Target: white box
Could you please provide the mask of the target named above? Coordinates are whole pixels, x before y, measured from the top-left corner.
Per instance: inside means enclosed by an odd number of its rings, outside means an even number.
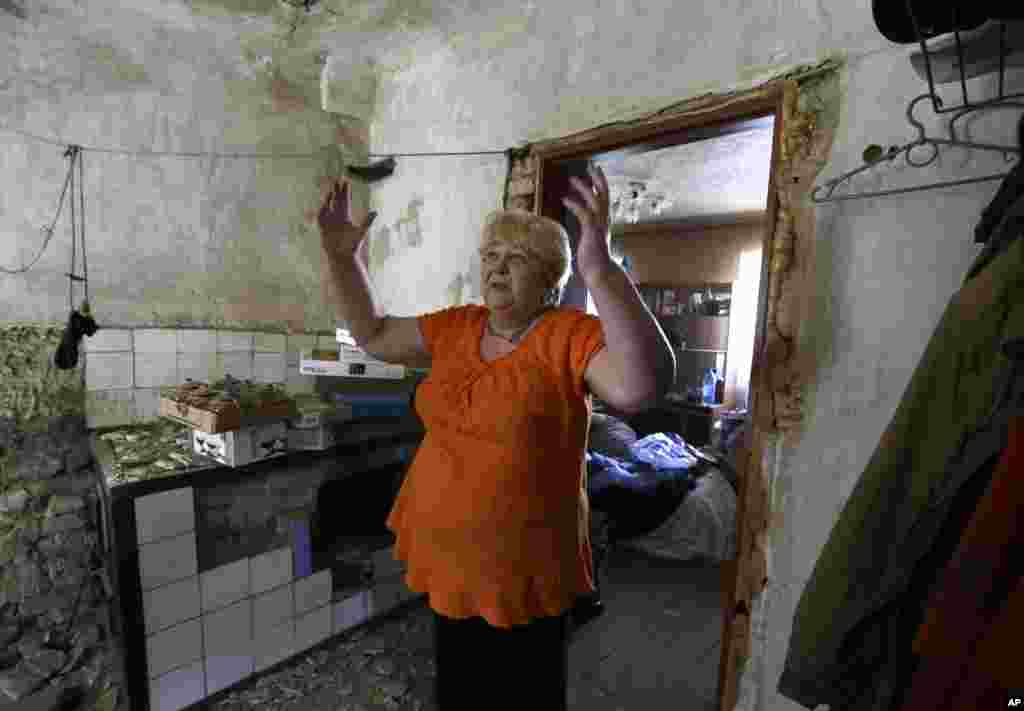
[[[236,467],[263,460],[281,456],[287,453],[287,429],[284,420],[274,423],[244,427],[240,429],[212,435],[193,428],[193,448],[196,453],[210,457],[227,466]]]
[[[406,368],[401,365],[389,364],[367,357],[354,356],[338,361],[324,361],[312,359],[309,353],[302,352],[300,362],[300,373],[309,375],[394,379],[403,379],[406,375]]]
[[[287,432],[289,450],[324,450],[336,445],[338,438],[337,428],[330,426],[320,426],[313,428],[289,428]]]
[[[356,347],[357,343],[351,333],[346,329],[336,328],[336,341],[339,343]]]

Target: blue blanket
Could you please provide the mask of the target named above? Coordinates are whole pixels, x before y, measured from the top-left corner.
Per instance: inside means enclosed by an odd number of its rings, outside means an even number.
[[[608,515],[610,522],[609,535],[618,539],[643,536],[659,527],[676,511],[687,494],[696,486],[695,477],[703,468],[698,466],[700,460],[691,453],[692,449],[677,433],[655,433],[630,445],[631,460],[604,456],[592,450],[586,452],[588,476],[587,489],[591,507]]]

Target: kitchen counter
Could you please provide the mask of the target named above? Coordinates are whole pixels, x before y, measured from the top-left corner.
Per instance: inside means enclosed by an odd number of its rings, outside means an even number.
[[[135,711],[187,708],[224,694],[234,683],[261,671],[367,617],[382,613],[411,594],[398,581],[379,576],[356,587],[370,591],[353,597],[356,588],[339,593],[338,565],[314,557],[312,569],[302,574],[291,552],[317,532],[311,513],[321,514],[319,529],[328,530],[326,524],[346,524],[329,554],[341,557],[346,549],[363,559],[391,543],[380,535],[384,521],[362,522],[385,511],[424,432],[419,419],[412,417],[351,421],[337,426],[339,442],[329,449],[296,451],[233,468],[184,448],[191,428],[169,421],[92,433],[91,441],[99,472],[97,485],[102,548],[115,593],[113,627],[125,650],[126,690]],[[258,568],[278,574],[282,552],[286,557],[286,574],[273,594],[294,594],[295,608],[287,610],[295,641],[274,652],[276,663],[253,661],[245,672],[217,668],[225,660],[207,646],[181,652],[176,630],[193,632],[199,625],[215,624],[220,611],[208,606],[211,585],[224,585],[228,575],[244,574],[236,605],[253,605],[272,593],[256,589]],[[267,529],[260,521],[288,520],[287,511],[297,511],[299,529],[286,525],[287,531]],[[190,689],[188,701],[165,706],[183,684]],[[244,639],[237,643],[246,650],[257,642]],[[169,593],[188,587],[191,597]],[[250,567],[254,589],[248,592]],[[177,678],[188,670],[189,681]]]

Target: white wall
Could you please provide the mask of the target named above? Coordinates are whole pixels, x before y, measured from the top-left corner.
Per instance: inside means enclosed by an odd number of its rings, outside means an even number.
[[[833,50],[849,52],[849,64],[842,76],[844,101],[831,161],[818,181],[860,166],[860,154],[868,143],[901,144],[915,138],[904,116],[908,100],[927,90],[906,59],[913,47],[890,45],[875,29],[868,0],[806,2],[648,3],[643,7],[623,2],[582,2],[517,5],[526,21],[502,20],[498,12],[488,38],[438,50],[381,87],[371,137],[372,152],[499,150],[526,140],[557,137],[666,106],[696,94],[744,86],[794,63],[815,62]],[[993,182],[819,207],[817,214],[819,305],[811,324],[820,372],[807,391],[810,426],[800,447],[766,451],[766,464],[775,472],[768,588],[756,605],[752,656],[742,677],[739,709],[799,709],[775,691],[786,650],[796,601],[845,498],[852,489],[893,412],[939,316],[979,248],[972,244],[972,228],[998,183]],[[375,273],[381,290],[392,294],[395,311],[404,315],[452,304],[446,287],[455,275],[476,269],[471,249],[484,213],[496,205],[505,175],[503,158],[402,158],[395,176],[372,193],[373,205],[392,218],[415,197],[424,199],[423,246]],[[1001,156],[952,150],[927,169],[889,169],[886,186],[901,187],[937,180],[984,175],[1005,169]],[[1002,110],[973,123],[973,140],[1013,144],[1016,113]],[[926,105],[918,115],[933,132],[939,124]],[[993,85],[985,79],[970,82],[989,92]],[[861,189],[883,187],[869,178]]]

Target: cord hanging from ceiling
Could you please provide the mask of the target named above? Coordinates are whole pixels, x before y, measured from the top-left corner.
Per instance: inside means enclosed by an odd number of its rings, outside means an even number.
[[[69,320],[54,358],[54,364],[57,368],[65,370],[72,369],[77,365],[80,341],[83,335],[91,336],[99,329],[91,315],[88,290],[88,277],[85,241],[84,218],[85,214],[84,197],[84,172],[80,147],[73,145],[69,146],[64,156],[71,159],[68,178],[65,183],[65,190],[69,184],[71,188],[71,219],[72,247],[70,272],[65,275],[69,277]],[[76,253],[77,249],[75,209],[75,181],[74,177],[76,162],[79,170],[79,179],[78,183],[81,214],[81,223],[79,231],[82,243],[82,254],[83,276],[76,275]],[[77,280],[84,283],[85,297],[80,310],[74,310],[74,284]],[[63,192],[57,218],[59,219],[64,194]]]

